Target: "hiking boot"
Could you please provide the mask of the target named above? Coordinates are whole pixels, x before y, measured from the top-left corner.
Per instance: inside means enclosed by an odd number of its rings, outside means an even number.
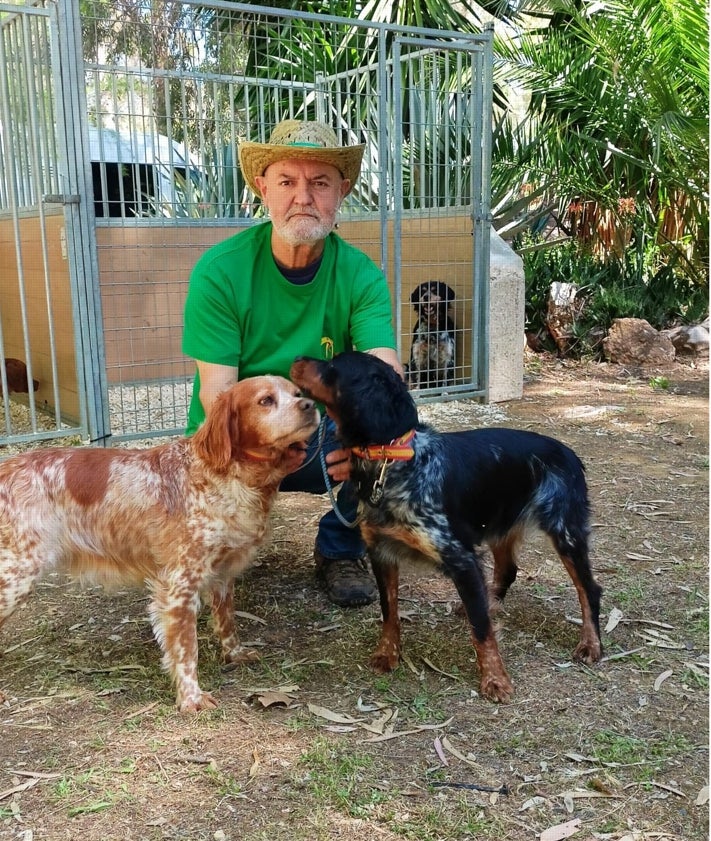
[[[317,576],[330,601],[342,607],[358,607],[372,603],[377,597],[377,587],[369,569],[366,557],[342,559],[333,559],[324,557],[319,550],[315,548],[314,555]]]

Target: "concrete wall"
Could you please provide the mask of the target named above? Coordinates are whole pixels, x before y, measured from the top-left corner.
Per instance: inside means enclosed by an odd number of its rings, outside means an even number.
[[[525,283],[522,259],[492,228],[490,242],[489,344],[488,399],[492,403],[521,398],[523,392],[525,304]]]

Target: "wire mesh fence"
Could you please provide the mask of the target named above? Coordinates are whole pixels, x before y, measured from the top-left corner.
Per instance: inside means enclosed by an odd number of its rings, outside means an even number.
[[[443,325],[452,338],[451,358],[442,377],[431,358],[425,376],[416,378],[420,399],[484,394],[486,262],[488,242],[488,133],[491,63],[489,38],[425,30],[415,31],[367,22],[217,1],[205,3],[93,4],[79,18],[85,123],[66,125],[66,133],[85,154],[86,183],[77,185],[80,208],[87,209],[95,238],[96,278],[101,304],[100,355],[106,371],[105,407],[114,439],[182,432],[195,364],[181,355],[182,313],[190,270],[204,250],[219,240],[263,219],[262,207],[247,188],[236,160],[242,141],[266,141],[275,125],[286,117],[329,122],[343,144],[362,143],[366,148],[360,179],[340,210],[339,232],[381,264],[390,282],[401,358],[411,364],[415,341],[429,343],[435,327],[422,328],[423,309],[412,301],[421,284],[434,280],[448,287]],[[0,232],[10,200],[7,174],[0,178]],[[61,171],[61,154],[39,166]],[[40,378],[71,376],[69,366]],[[74,331],[84,331],[80,315]],[[12,178],[26,178],[18,168]]]

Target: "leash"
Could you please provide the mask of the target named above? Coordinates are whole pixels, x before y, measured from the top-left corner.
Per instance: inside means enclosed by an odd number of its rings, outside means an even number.
[[[396,461],[406,461],[414,458],[414,449],[411,445],[416,433],[414,429],[386,445],[372,445],[365,447],[355,447],[350,450],[355,456],[368,461],[381,461],[382,465],[370,493],[369,502],[376,507],[382,501],[387,469]],[[362,517],[359,513],[353,521],[347,520],[338,507],[328,472],[322,445],[324,432],[321,437],[317,450],[319,456],[325,484],[333,511],[340,522],[348,528],[355,528],[360,522]]]
[[[329,475],[328,475],[326,462],[321,442],[318,447],[318,451],[325,484],[333,511],[340,522],[345,526],[352,529],[357,527],[361,520],[360,514],[357,514],[355,519],[352,521],[347,520],[340,510],[337,503]]]
[[[316,449],[310,458],[304,462],[304,464],[300,466],[300,470],[313,462],[317,455],[321,454],[324,440],[325,438],[325,428],[327,415],[326,417],[325,412],[321,418],[317,432],[318,433]]]

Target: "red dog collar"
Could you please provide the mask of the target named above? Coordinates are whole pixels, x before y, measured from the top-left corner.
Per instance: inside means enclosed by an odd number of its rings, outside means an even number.
[[[247,449],[243,449],[241,452],[244,457],[248,460],[258,462],[266,462],[275,460],[273,455],[260,453],[256,451]]]
[[[370,445],[366,447],[355,447],[351,448],[351,452],[358,457],[369,460],[398,461],[407,461],[414,457],[414,448],[410,445],[416,434],[414,429],[386,445]]]

